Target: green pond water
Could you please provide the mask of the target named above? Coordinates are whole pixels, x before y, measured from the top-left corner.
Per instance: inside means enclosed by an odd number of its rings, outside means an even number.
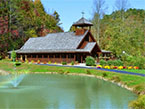
[[[89,77],[73,76],[64,75],[52,74],[28,74],[30,75],[25,75],[25,76],[16,88],[11,85],[10,83],[6,82],[8,77],[6,76],[0,76],[0,108],[7,108],[5,109],[16,108],[18,109],[23,108],[30,108],[37,109],[35,108],[48,109],[127,109],[128,107],[128,103],[132,100],[136,99],[137,97],[135,94],[127,90],[109,82],[105,82],[105,81],[94,78]]]

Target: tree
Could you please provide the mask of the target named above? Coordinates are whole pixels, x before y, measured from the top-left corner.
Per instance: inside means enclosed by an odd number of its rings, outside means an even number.
[[[129,8],[129,4],[128,0],[116,0],[115,2],[115,6],[116,10],[120,12],[120,16],[123,21],[124,19],[124,12]]]
[[[94,27],[95,36],[97,40],[97,41],[99,45],[100,40],[99,42],[100,38],[100,26],[101,20],[99,19],[103,18],[103,17],[105,13],[105,8],[106,10],[105,5],[105,1],[103,0],[94,0],[94,6],[95,4],[94,8],[95,7],[94,11],[93,20],[92,21],[94,25],[93,29]],[[97,37],[96,35],[97,33]]]
[[[7,53],[9,51],[13,49],[18,49],[29,39],[27,38],[34,37],[44,36],[47,34],[51,32],[58,32],[63,31],[57,24],[58,22],[53,16],[45,12],[43,5],[40,0],[0,0],[0,54],[4,57]]]
[[[16,52],[13,50],[11,53],[11,58],[14,62],[16,59]]]

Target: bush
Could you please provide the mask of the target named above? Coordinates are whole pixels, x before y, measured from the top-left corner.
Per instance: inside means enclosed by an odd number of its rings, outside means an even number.
[[[87,74],[91,74],[90,70],[86,70]]]
[[[16,52],[13,50],[11,53],[11,57],[13,61],[16,61]]]
[[[103,72],[103,77],[109,76],[107,74],[107,73]]]
[[[74,65],[74,61],[73,62],[72,60],[71,65]]]
[[[110,65],[108,66],[113,65],[114,65],[114,61],[113,60],[109,60],[108,62],[107,60],[107,65]]]
[[[136,66],[140,68],[141,69],[145,69],[145,57],[141,56],[136,57],[134,56],[129,56],[125,58],[124,63],[128,66]]]
[[[62,62],[62,65],[67,65],[67,62]]]
[[[121,80],[119,76],[114,76],[110,79],[113,80],[115,82],[120,82]]]
[[[66,73],[62,70],[59,70],[60,75],[61,74],[62,74]]]
[[[108,64],[107,63],[105,60],[100,60],[100,65],[104,66]]]
[[[114,60],[113,62],[114,66],[123,66],[123,62],[120,60]]]
[[[67,71],[65,72],[63,73],[66,74],[70,73],[71,72]]]
[[[140,95],[137,100],[132,101],[129,103],[129,107],[133,108],[134,109],[145,109],[145,95]]]
[[[90,56],[85,59],[86,61],[86,65],[89,66],[95,66],[96,64],[95,63],[95,59],[92,57]]]
[[[21,62],[15,62],[15,66],[20,66],[21,64]]]
[[[134,66],[137,66],[142,69],[145,69],[145,57],[139,57],[135,58],[135,61]]]

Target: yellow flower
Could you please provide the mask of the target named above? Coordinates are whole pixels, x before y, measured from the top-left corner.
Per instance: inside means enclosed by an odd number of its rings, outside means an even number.
[[[95,66],[98,68],[102,68],[102,66],[100,65]]]
[[[110,69],[110,66],[104,66],[105,69]]]
[[[121,70],[123,69],[123,66],[119,66],[118,69]]]
[[[132,66],[129,66],[128,69],[132,69]]]

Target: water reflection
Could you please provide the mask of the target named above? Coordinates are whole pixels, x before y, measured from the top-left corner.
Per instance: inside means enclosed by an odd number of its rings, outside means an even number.
[[[128,102],[131,100],[136,99],[136,95],[131,92],[117,86],[108,82],[105,82],[101,80],[95,78],[85,77],[76,76],[60,75],[50,75],[40,74],[37,74],[33,75],[27,75],[18,86],[18,89],[6,88],[0,88],[0,108],[40,108],[61,109],[76,109],[80,108],[85,109],[104,108],[108,109],[117,108],[125,109],[128,108]],[[5,81],[4,77],[0,76],[0,82]]]

